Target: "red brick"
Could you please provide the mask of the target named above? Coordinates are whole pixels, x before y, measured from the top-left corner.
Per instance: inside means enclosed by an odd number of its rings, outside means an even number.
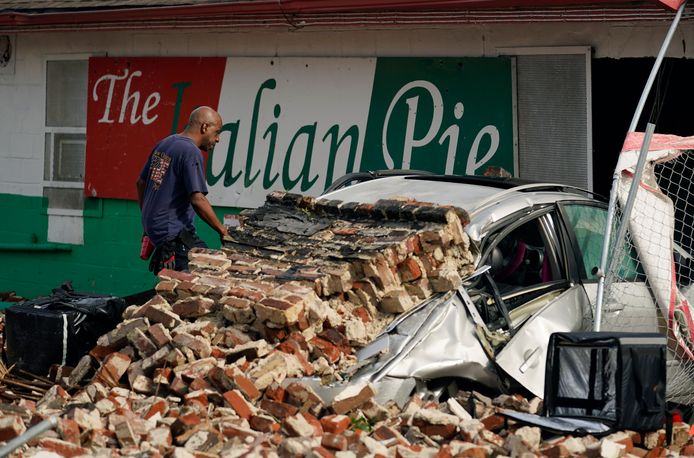
[[[271,415],[279,419],[283,419],[289,416],[295,415],[299,409],[296,407],[286,403],[278,402],[267,399],[263,399],[261,402],[260,407]]]
[[[160,324],[166,328],[171,329],[176,327],[182,324],[182,321],[179,315],[167,307],[166,308],[155,305],[145,305],[137,312],[136,316],[142,316],[148,318],[150,322]],[[161,338],[162,336],[157,336]]]
[[[283,341],[287,335],[287,331],[284,327],[278,328],[272,328],[267,326],[263,326],[262,329],[263,336],[267,341],[272,343],[279,342]]]
[[[257,431],[266,433],[275,432],[279,431],[281,425],[271,417],[266,415],[252,415],[249,421],[249,424],[251,428]]]
[[[281,386],[277,384],[273,383],[266,389],[264,394],[265,398],[274,401],[281,402],[285,402],[287,394],[285,389]]]
[[[325,433],[322,438],[321,442],[321,446],[335,450],[343,451],[347,449],[348,443],[347,439],[342,435],[339,434]]]
[[[85,455],[88,453],[87,449],[66,441],[52,438],[44,438],[39,441],[39,447],[46,449],[46,450],[54,452],[64,457],[70,458],[76,456]]]
[[[359,233],[360,229],[361,228],[355,227],[337,227],[329,229],[336,235],[345,236],[355,235]]]
[[[313,453],[318,456],[322,458],[335,458],[335,455],[333,454],[325,448],[323,447],[314,447],[312,450]],[[375,455],[376,458],[379,455]]]
[[[9,415],[0,417],[0,441],[7,441],[14,438],[19,436],[25,432],[26,428],[20,416],[16,415]]]
[[[257,400],[261,394],[260,392],[251,381],[251,380],[241,374],[237,374],[232,377],[233,382],[236,387],[248,400],[253,401]]]
[[[231,367],[224,369],[220,367],[213,367],[206,375],[207,379],[211,385],[221,392],[229,391],[236,388],[232,381],[231,378],[235,372],[235,368]]]
[[[334,328],[330,328],[323,331],[318,334],[318,336],[328,341],[342,350],[347,348],[351,349],[348,338],[339,330]],[[340,329],[344,329],[341,326]]]
[[[182,378],[177,375],[173,379],[169,385],[169,389],[175,393],[182,396],[188,392],[188,383],[184,382]]]
[[[368,323],[372,321],[372,319],[371,315],[366,307],[358,307],[354,309],[353,308],[352,314],[358,318],[364,323]]]
[[[295,356],[301,365],[304,373],[309,376],[313,374],[315,370],[306,357],[302,348],[301,344],[292,338],[288,338],[279,344],[276,349],[285,353],[291,354]]]
[[[289,437],[312,437],[316,435],[316,431],[313,425],[307,421],[306,417],[299,413],[295,415],[285,417],[282,422],[282,427]]]
[[[483,419],[481,421],[485,428],[493,432],[497,432],[504,428],[505,420],[502,416],[494,414],[486,417]]]
[[[300,312],[303,310],[303,302],[293,303],[286,300],[269,297],[267,297],[255,304],[254,309],[259,320],[264,322],[268,321],[281,326],[294,324],[298,321]]]
[[[81,445],[80,438],[80,434],[81,434],[79,425],[73,420],[66,418],[59,418],[58,429],[60,435],[62,439],[66,441],[77,445]]]
[[[301,414],[308,423],[313,427],[315,436],[320,436],[324,434],[323,429],[321,424],[319,420],[314,416],[307,412],[302,411]]]
[[[339,360],[342,353],[337,346],[326,340],[319,337],[315,337],[309,341],[313,346],[313,352],[316,357],[323,357],[331,363],[334,364]]]
[[[132,331],[128,334],[128,339],[131,344],[138,352],[141,358],[147,357],[155,353],[158,349],[158,347],[141,329],[137,328]]]
[[[162,385],[168,385],[171,379],[173,372],[171,368],[157,368],[154,370],[153,381],[156,385],[164,384]]]
[[[150,336],[152,342],[159,348],[171,342],[171,336],[165,326],[161,323],[156,323],[148,328],[147,332]]]
[[[154,402],[147,411],[147,412],[144,416],[145,419],[149,419],[158,413],[163,417],[169,409],[169,404],[165,400],[161,399]]]
[[[456,434],[457,428],[456,426],[451,424],[439,425],[429,424],[416,419],[413,421],[413,425],[417,426],[422,433],[430,437],[438,436],[444,439],[450,439]]]
[[[184,396],[184,405],[193,405],[197,403],[199,405],[206,408],[208,406],[209,402],[207,394],[204,390],[197,390],[195,391],[191,391]]]
[[[231,288],[228,292],[229,295],[234,296],[240,298],[248,299],[254,302],[259,302],[265,298],[265,296],[263,293],[249,289],[237,287],[235,288]]]
[[[321,418],[320,422],[325,433],[340,434],[346,430],[350,426],[351,422],[350,418],[345,415],[328,415]]]
[[[177,436],[201,423],[201,419],[198,414],[190,410],[185,413],[179,415],[171,426],[172,435]]]
[[[173,304],[172,308],[174,313],[178,314],[181,318],[193,318],[207,315],[213,312],[216,307],[215,301],[211,299],[198,296],[199,297],[193,297],[180,300]]]
[[[407,441],[398,431],[391,427],[383,424],[374,429],[371,435],[374,439],[381,441],[393,441],[398,443],[401,445],[410,445]]]
[[[323,408],[323,403],[321,398],[307,385],[299,383],[291,383],[285,388],[287,395],[286,402],[299,407],[302,412],[309,412],[314,415],[318,415]]]
[[[415,258],[407,257],[398,267],[398,269],[402,280],[407,282],[415,280],[422,277],[422,271],[421,267]]]
[[[177,271],[169,269],[162,269],[156,276],[162,280],[172,280],[192,282],[197,278],[197,276],[187,272]]]
[[[296,325],[296,326],[300,331],[304,331],[309,328],[311,324],[306,315],[307,315],[306,310],[302,309],[299,313],[298,319]]]
[[[189,390],[194,391],[202,390],[211,388],[210,384],[202,377],[197,377],[189,383]]]
[[[96,379],[109,386],[118,386],[120,378],[125,374],[130,364],[131,359],[122,353],[115,352],[110,354],[105,358],[101,368],[99,370],[96,375]]]
[[[245,400],[240,392],[236,390],[232,390],[225,392],[223,396],[227,404],[241,417],[247,420],[249,419],[253,413],[252,406]]]
[[[483,447],[473,446],[459,452],[455,457],[466,458],[486,458],[490,455],[487,449]]]
[[[372,398],[375,394],[373,387],[369,382],[362,385],[351,385],[336,396],[333,400],[331,407],[336,414],[344,414],[360,406]]]
[[[667,456],[668,454],[668,449],[658,446],[657,446],[652,449],[648,451],[644,458],[663,458]]]
[[[223,423],[220,428],[223,435],[230,438],[238,437],[244,440],[247,438],[253,439],[257,437],[259,433],[253,430],[237,426],[230,423]]]
[[[443,445],[438,451],[434,457],[435,458],[452,458],[452,454],[449,445]]]
[[[558,444],[544,449],[541,452],[543,456],[547,456],[549,458],[566,458],[570,456],[569,450],[562,444]]]

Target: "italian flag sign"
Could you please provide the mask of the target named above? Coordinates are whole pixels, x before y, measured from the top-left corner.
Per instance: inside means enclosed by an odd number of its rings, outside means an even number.
[[[319,196],[337,177],[352,172],[400,168],[461,175],[482,174],[489,167],[501,167],[513,174],[514,152],[513,80],[511,58],[341,58],[135,57],[93,57],[89,62],[87,142],[85,194],[93,197],[135,199],[134,181],[155,143],[163,137],[182,131],[193,108],[206,105],[218,110],[224,122],[220,142],[207,158],[206,173],[212,204],[236,207],[255,207],[261,205],[269,191],[282,190]]]

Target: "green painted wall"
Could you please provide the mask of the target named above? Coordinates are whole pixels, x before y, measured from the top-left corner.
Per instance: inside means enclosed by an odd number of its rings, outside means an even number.
[[[153,287],[157,279],[147,270],[148,262],[139,259],[141,228],[138,204],[132,201],[105,199],[88,199],[85,205],[84,218],[84,245],[67,245],[72,251],[52,251],[16,250],[18,244],[25,246],[65,249],[66,245],[55,245],[47,243],[48,216],[45,209],[46,199],[39,197],[28,197],[0,193],[0,207],[3,217],[0,221],[0,292],[15,291],[17,295],[29,298],[48,294],[66,280],[71,280],[75,290],[122,296],[136,293]],[[199,219],[195,222],[201,238],[214,248],[218,248],[220,244],[217,234]],[[220,208],[214,208],[221,221],[224,214],[238,213],[238,209]]]

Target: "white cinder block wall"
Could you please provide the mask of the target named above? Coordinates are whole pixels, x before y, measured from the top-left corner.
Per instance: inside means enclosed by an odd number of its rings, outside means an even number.
[[[634,27],[624,23],[577,23],[472,25],[402,30],[317,31],[312,30],[286,31],[247,31],[233,32],[222,30],[202,32],[79,32],[15,34],[15,74],[0,74],[0,192],[32,196],[42,196],[44,157],[45,77],[45,61],[52,58],[73,56],[79,59],[89,55],[128,56],[319,56],[342,57],[401,56],[497,56],[500,52],[509,54],[508,48],[520,47],[591,46],[595,57],[640,57],[656,55],[669,24],[661,22],[650,25],[638,24]],[[678,29],[669,52],[669,56],[694,58],[694,27],[686,22]]]

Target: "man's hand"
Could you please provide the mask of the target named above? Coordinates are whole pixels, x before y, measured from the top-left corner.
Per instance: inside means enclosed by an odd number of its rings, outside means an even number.
[[[199,192],[196,192],[191,195],[191,204],[198,216],[220,235],[220,241],[226,235],[228,235],[228,230],[218,219],[205,195]]]
[[[220,240],[223,244],[224,238],[224,237],[229,235],[228,233],[228,229],[226,226],[222,226],[223,228],[223,232],[220,233]]]

